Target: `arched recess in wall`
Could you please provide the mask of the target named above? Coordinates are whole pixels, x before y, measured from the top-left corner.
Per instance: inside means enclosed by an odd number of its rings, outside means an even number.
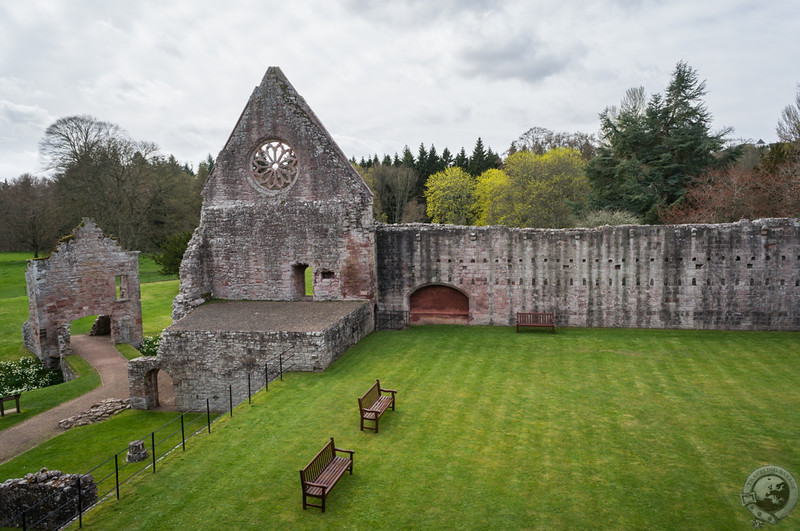
[[[469,296],[456,289],[442,284],[434,284],[421,287],[412,293],[409,298],[409,323],[414,324],[469,324]]]

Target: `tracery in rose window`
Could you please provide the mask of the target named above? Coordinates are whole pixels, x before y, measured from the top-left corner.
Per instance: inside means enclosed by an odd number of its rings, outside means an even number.
[[[298,160],[292,148],[287,144],[278,140],[269,140],[262,144],[254,153],[251,160],[251,169],[254,182],[267,190],[276,191],[285,189],[292,185],[296,179],[298,171]]]

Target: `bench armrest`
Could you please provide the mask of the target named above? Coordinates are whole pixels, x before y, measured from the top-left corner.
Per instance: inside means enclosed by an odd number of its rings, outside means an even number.
[[[337,452],[349,453],[352,459],[353,453],[354,455],[354,450],[351,450],[334,447],[334,451]]]
[[[379,410],[367,408],[363,408],[361,412],[365,412],[379,414],[382,412]]]
[[[305,480],[304,485],[309,486],[316,487],[324,489],[327,488],[327,485],[325,485],[308,481],[306,481]]]
[[[386,393],[390,393],[393,395],[397,393],[397,391],[396,390],[380,388],[380,392]]]

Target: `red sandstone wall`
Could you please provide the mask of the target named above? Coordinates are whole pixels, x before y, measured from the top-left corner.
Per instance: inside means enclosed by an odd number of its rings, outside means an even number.
[[[378,310],[409,310],[409,296],[422,285],[437,284],[453,286],[469,296],[471,324],[511,325],[517,311],[554,311],[557,325],[570,326],[800,330],[800,222],[786,218],[718,225],[630,226],[559,230],[494,227],[465,227],[417,224],[379,226],[377,232]]]

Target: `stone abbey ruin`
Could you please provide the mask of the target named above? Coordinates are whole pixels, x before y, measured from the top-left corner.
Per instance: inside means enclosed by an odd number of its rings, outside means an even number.
[[[132,408],[152,408],[158,404],[157,372],[166,371],[172,378],[177,409],[204,408],[208,397],[214,410],[226,409],[230,382],[265,370],[278,352],[293,352],[295,370],[321,371],[375,328],[375,313],[402,312],[409,323],[456,323],[511,326],[518,310],[555,312],[557,326],[800,330],[800,222],[792,219],[770,219],[719,225],[629,226],[561,230],[374,223],[372,215],[372,194],[310,108],[277,67],[271,67],[252,94],[204,187],[201,223],[195,231],[181,266],[180,292],[173,304],[173,324],[163,332],[158,356],[130,361],[129,372]],[[310,266],[313,278],[313,295],[306,295],[304,275]],[[236,390],[236,403],[247,398]]]
[[[22,328],[24,346],[37,355],[45,367],[67,373],[63,357],[71,353],[70,342],[70,326],[72,320],[91,315],[99,315],[95,325],[102,334],[110,334],[113,343],[130,343],[137,347],[143,340],[138,261],[138,252],[123,250],[116,241],[103,235],[101,229],[89,219],[84,219],[72,234],[61,241],[49,258],[28,261],[26,279],[30,316]]]

